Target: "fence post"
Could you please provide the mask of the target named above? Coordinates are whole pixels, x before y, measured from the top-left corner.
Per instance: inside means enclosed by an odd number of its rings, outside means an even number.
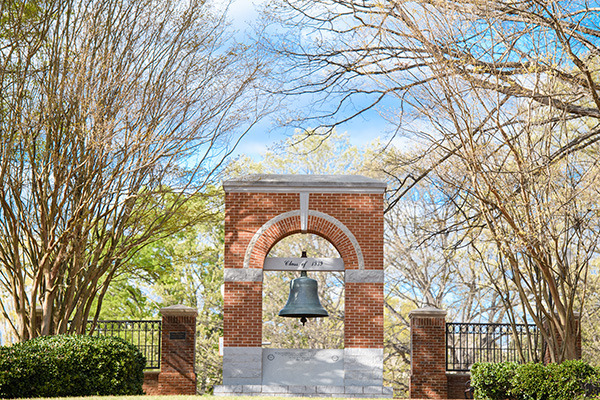
[[[446,311],[431,307],[428,307],[411,311],[409,315],[411,335],[411,362],[410,399],[446,399],[447,397],[446,354],[445,323]]]
[[[195,357],[196,325],[197,309],[181,305],[176,305],[160,309],[162,317],[161,350],[161,370],[158,377],[158,391],[160,395],[178,394],[183,395],[196,395]]]

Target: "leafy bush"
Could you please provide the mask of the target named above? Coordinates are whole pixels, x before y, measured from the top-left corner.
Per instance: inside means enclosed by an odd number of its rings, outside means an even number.
[[[471,386],[475,388],[475,398],[485,400],[502,400],[506,399],[523,400],[571,400],[583,395],[583,384],[587,382],[597,382],[600,378],[600,371],[580,360],[570,360],[559,364],[550,364],[546,365],[533,363],[519,365],[514,363],[500,363],[496,364],[484,363],[476,363],[471,370]]]
[[[556,364],[550,364],[546,366],[539,363],[529,363],[518,366],[515,375],[512,380],[511,390],[510,391],[511,397],[526,400],[538,400],[552,398],[547,396],[552,395],[553,389],[553,378],[557,373]],[[570,399],[574,398],[571,395]]]
[[[471,387],[475,388],[474,398],[485,400],[503,400],[510,397],[511,383],[516,371],[518,364],[513,362],[506,362],[504,363],[477,363],[472,366],[471,371]]]
[[[0,347],[0,397],[7,398],[32,397],[57,397],[99,395],[133,395],[142,394],[143,374],[146,359],[136,347],[119,338],[61,335],[41,337],[28,341],[5,347]]]

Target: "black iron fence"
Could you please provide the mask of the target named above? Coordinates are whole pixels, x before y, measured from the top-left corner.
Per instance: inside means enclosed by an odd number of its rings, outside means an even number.
[[[471,366],[477,362],[498,362],[511,361],[518,362],[539,361],[541,354],[541,336],[536,325],[517,324],[514,328],[511,324],[474,323],[446,323],[446,371],[469,371]]]
[[[143,353],[147,360],[146,369],[160,369],[161,339],[161,320],[144,321],[140,320],[136,321],[118,321],[104,320],[97,322],[93,331],[92,336],[106,336],[119,337],[136,346]],[[88,334],[92,325],[92,321],[88,321],[87,328]]]

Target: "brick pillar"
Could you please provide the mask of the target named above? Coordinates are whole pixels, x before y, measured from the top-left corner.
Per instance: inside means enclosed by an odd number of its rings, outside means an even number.
[[[351,272],[355,275],[359,273],[376,275],[382,282],[346,282],[345,301],[345,348],[383,348],[383,315],[384,311],[383,280],[383,271],[346,271],[347,277]]]
[[[262,269],[242,268],[225,268],[224,275],[224,333],[223,364],[223,385],[261,385],[262,379]]]
[[[581,314],[575,311],[573,314],[575,324],[577,331],[576,346],[577,354],[576,359],[581,359],[582,355],[582,344],[581,329],[580,320]],[[550,348],[546,345],[544,345],[543,348],[545,352],[544,355],[544,361],[543,359],[544,364],[549,364],[551,361]],[[554,327],[554,331],[557,337],[557,343],[559,347],[562,345],[562,337],[558,333],[558,332]],[[548,326],[548,321],[544,321],[545,325]]]
[[[235,282],[225,281],[224,310],[224,347],[262,347],[262,282],[245,282],[241,281]],[[263,270],[253,270],[261,274]]]
[[[162,320],[161,351],[161,370],[158,377],[158,391],[160,395],[196,395],[195,357],[196,325],[197,309],[180,305],[176,305],[160,309]]]
[[[410,398],[429,399],[447,399],[446,355],[445,322],[446,311],[430,307],[410,311],[409,315],[411,332],[411,366],[410,389]]]
[[[392,395],[391,388],[383,388],[383,311],[384,303],[383,288],[384,274],[383,270],[345,270],[345,327],[344,372],[344,387],[380,387],[385,395]]]

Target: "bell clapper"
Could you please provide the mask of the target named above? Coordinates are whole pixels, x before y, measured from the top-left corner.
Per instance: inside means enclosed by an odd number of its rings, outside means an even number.
[[[302,317],[301,316],[300,321],[304,327],[307,321],[308,321],[306,317]],[[307,277],[307,272],[304,270],[302,270],[301,273],[301,277]],[[302,257],[304,258],[306,257],[306,253],[304,250],[302,253]]]

